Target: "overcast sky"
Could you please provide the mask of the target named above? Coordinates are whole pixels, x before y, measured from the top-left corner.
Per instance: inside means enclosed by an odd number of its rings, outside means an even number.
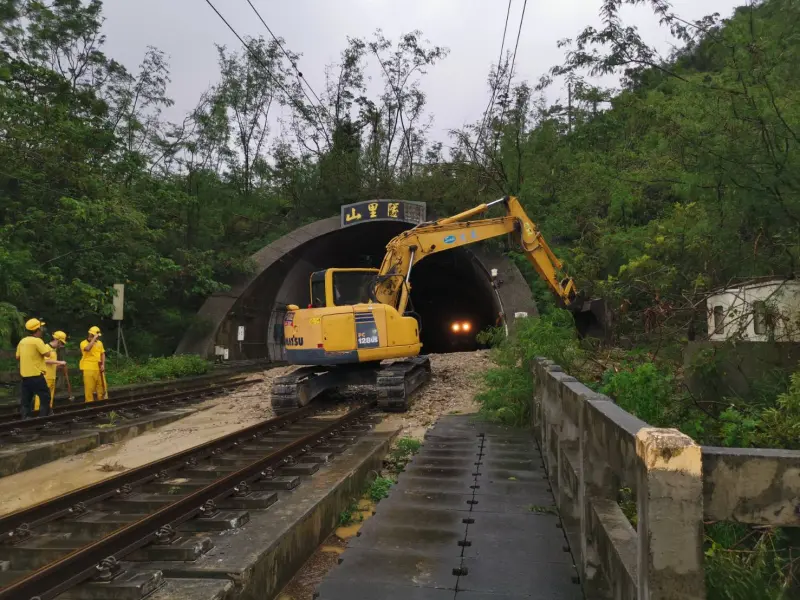
[[[396,39],[403,33],[419,28],[433,44],[449,47],[451,54],[424,78],[423,89],[428,93],[428,110],[436,117],[432,137],[446,142],[446,131],[480,119],[489,98],[486,76],[491,65],[497,61],[507,6],[506,0],[291,0],[252,0],[274,33],[285,39],[288,48],[303,55],[298,66],[318,94],[324,86],[324,65],[337,61],[348,37],[370,37],[376,28],[382,28],[387,38]],[[170,59],[172,82],[168,91],[176,103],[164,116],[176,122],[195,105],[201,93],[218,80],[216,42],[238,50],[242,46],[204,0],[104,0],[106,52],[134,72],[149,44],[163,50]],[[587,24],[601,25],[598,15],[600,0],[528,0],[516,62],[517,79],[534,82],[553,65],[560,62],[564,52],[555,45],[560,38],[573,37]],[[240,35],[269,37],[245,0],[212,0]],[[625,9],[626,20],[638,26],[645,39],[666,53],[673,41],[647,8]],[[727,18],[742,0],[673,0],[675,11],[686,20],[717,12]],[[512,51],[524,0],[512,0],[506,44]],[[557,88],[549,96],[554,99],[562,91]]]

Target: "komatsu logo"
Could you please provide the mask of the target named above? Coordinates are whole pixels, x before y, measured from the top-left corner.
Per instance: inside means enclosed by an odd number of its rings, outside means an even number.
[[[285,339],[285,345],[288,346],[302,346],[304,341],[303,337],[290,337]]]

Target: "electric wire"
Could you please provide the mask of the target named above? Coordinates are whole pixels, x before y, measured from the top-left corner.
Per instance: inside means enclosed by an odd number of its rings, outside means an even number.
[[[527,4],[527,0],[524,0],[524,2],[519,24],[514,50],[510,67],[508,74],[508,81],[506,91],[506,101],[504,102],[500,120],[502,123],[505,113],[506,107],[508,104],[510,91],[519,42]]]
[[[487,118],[491,111],[499,84],[499,79],[497,85],[493,86],[492,93],[488,104],[483,116],[476,140],[475,147],[477,150]],[[498,78],[499,76],[507,31],[507,29],[512,1],[513,0],[508,0],[508,4],[500,50],[498,61]]]
[[[302,83],[306,85],[315,99],[320,109],[327,113],[329,112],[324,108],[319,97],[299,69],[295,60],[284,47],[279,38],[275,35],[251,0],[246,0],[259,19],[288,60],[298,75],[298,77],[301,81],[301,89],[311,105],[316,109],[314,102],[309,95]],[[318,118],[319,120],[319,113],[317,113]]]
[[[225,24],[228,28],[237,38],[240,42],[248,51],[252,58],[262,65],[265,71],[272,80],[284,93],[289,101],[303,114],[305,107],[299,105],[295,99],[291,95],[283,84],[271,73],[258,54],[254,52],[250,46],[233,27],[210,0],[204,0]],[[327,133],[317,125],[317,130],[327,139]]]

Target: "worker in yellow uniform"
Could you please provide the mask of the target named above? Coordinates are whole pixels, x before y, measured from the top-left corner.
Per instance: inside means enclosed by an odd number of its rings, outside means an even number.
[[[44,323],[38,319],[32,318],[27,321],[25,326],[29,334],[19,342],[16,351],[16,357],[19,361],[20,373],[22,379],[20,412],[22,420],[32,417],[33,399],[36,394],[41,398],[49,397],[49,392],[44,375],[48,364],[65,365],[66,361],[60,361],[50,358],[53,347],[42,341]],[[49,403],[43,403],[39,416],[46,416],[50,414]]]
[[[60,367],[63,371],[69,385],[66,363],[62,365],[57,364],[52,361],[57,361],[57,351],[66,345],[67,336],[65,332],[61,331],[55,331],[49,344],[53,349],[48,357],[50,360],[46,361],[45,380],[50,391],[49,398],[49,404],[51,414],[52,412],[56,383],[57,369]],[[34,411],[38,411],[40,404],[40,398],[37,394],[34,399]]]
[[[106,391],[105,386],[105,352],[103,344],[100,340],[101,332],[98,327],[94,326],[89,329],[87,339],[80,342],[81,356],[79,366],[83,374],[85,397],[85,402],[91,402],[95,400],[95,394],[97,400],[103,400]]]

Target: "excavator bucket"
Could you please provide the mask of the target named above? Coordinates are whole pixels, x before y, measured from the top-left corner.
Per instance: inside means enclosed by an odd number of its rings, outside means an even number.
[[[577,300],[570,304],[569,309],[573,314],[578,333],[581,338],[591,337],[605,341],[609,341],[610,331],[610,317],[605,300],[600,298]]]

